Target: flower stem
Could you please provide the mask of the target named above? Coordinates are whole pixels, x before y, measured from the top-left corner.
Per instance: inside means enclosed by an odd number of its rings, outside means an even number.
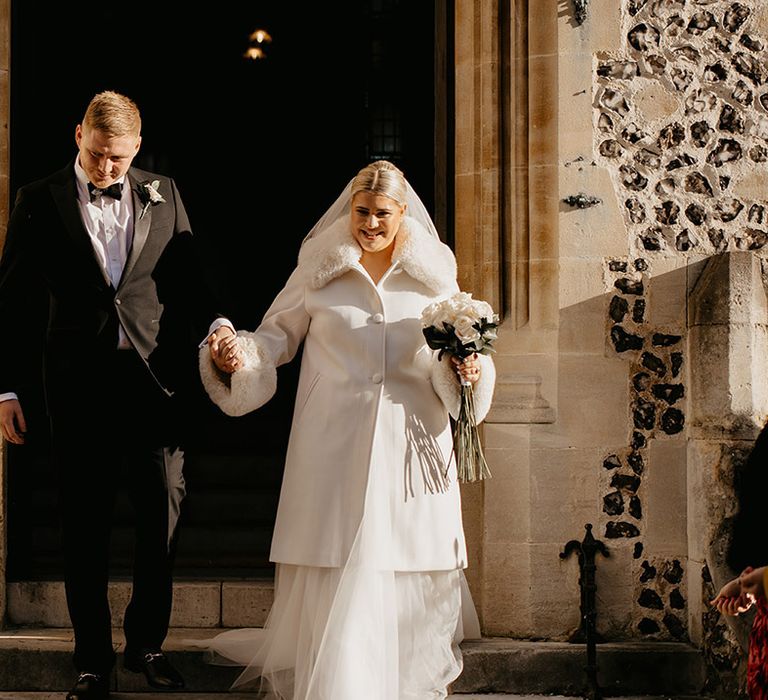
[[[460,410],[456,423],[454,435],[454,446],[457,462],[457,473],[459,482],[470,483],[486,479],[492,476],[484,455],[476,423],[473,391],[472,386],[462,383],[461,392]]]

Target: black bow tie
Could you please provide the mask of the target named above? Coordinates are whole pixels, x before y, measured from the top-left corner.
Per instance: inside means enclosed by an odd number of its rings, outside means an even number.
[[[98,188],[89,182],[87,184],[91,203],[97,198],[101,196],[106,196],[118,200],[120,200],[122,196],[122,191],[123,183],[114,183],[106,188]]]

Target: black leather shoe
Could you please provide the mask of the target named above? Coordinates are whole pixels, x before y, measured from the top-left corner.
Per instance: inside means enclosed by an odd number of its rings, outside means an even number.
[[[103,675],[85,672],[81,672],[75,684],[66,696],[66,700],[104,700],[109,698],[109,681],[108,677]]]
[[[137,654],[126,654],[124,658],[124,668],[133,672],[143,672],[149,685],[155,688],[169,690],[184,689],[184,681],[180,673],[173,667],[165,654],[159,650],[142,650]]]

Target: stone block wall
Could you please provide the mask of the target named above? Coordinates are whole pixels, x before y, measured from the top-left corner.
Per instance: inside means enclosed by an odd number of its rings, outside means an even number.
[[[542,395],[557,413],[552,423],[486,426],[489,456],[498,481],[483,492],[483,579],[481,599],[486,633],[564,639],[578,622],[577,566],[556,559],[567,539],[580,538],[588,521],[610,550],[611,557],[598,560],[598,628],[608,639],[688,640],[705,647],[714,665],[740,656],[733,633],[704,604],[725,574],[720,543],[734,509],[733,472],[739,465],[718,470],[722,454],[745,453],[768,415],[764,361],[767,315],[761,263],[768,246],[768,5],[762,0],[560,0],[557,29],[557,154],[559,204],[557,255],[558,319],[546,349],[557,357],[549,367],[529,360],[510,336],[527,337],[530,326],[503,329],[499,365],[505,372],[540,375]],[[536,8],[527,21],[530,36],[537,33]]]
[[[712,692],[734,692],[741,653],[735,641],[740,633],[707,610],[706,602],[728,574],[723,561],[729,521],[735,511],[733,478],[767,416],[765,262],[768,239],[768,5],[760,0],[595,0],[585,3],[561,2],[558,29],[559,300],[556,378],[543,378],[557,393],[544,395],[558,410],[553,424],[526,427],[524,439],[511,433],[494,447],[523,463],[514,467],[532,503],[516,514],[514,526],[523,527],[529,546],[516,547],[530,574],[528,617],[507,618],[507,634],[563,639],[572,628],[576,566],[540,559],[541,569],[562,582],[560,589],[538,584],[533,558],[576,536],[585,522],[595,522],[595,535],[609,546],[611,558],[598,561],[598,628],[608,639],[682,640],[703,646],[712,667]],[[586,17],[577,18],[576,5],[586,7]]]
[[[700,2],[696,0],[625,0],[618,30],[622,42],[618,51],[596,51],[594,93],[595,150],[601,166],[608,169],[621,204],[633,251],[670,254],[694,251],[710,254],[727,250],[762,250],[768,240],[765,196],[768,174],[764,165],[768,159],[768,51],[768,22],[764,3],[753,0]]]
[[[764,256],[768,234],[766,162],[768,158],[768,68],[766,46],[768,11],[763,2],[723,0],[628,0],[622,3],[618,27],[619,46],[610,51],[594,46],[592,98],[594,163],[609,173],[614,196],[605,201],[622,211],[627,256],[605,260],[607,287],[613,282],[606,323],[613,351],[629,361],[632,435],[627,452],[609,456],[604,465],[613,474],[602,510],[616,519],[607,524],[605,535],[631,538],[642,571],[637,570],[634,627],[642,636],[702,639],[703,604],[698,594],[689,610],[686,601],[686,578],[694,594],[706,589],[707,563],[723,578],[723,560],[712,561],[712,541],[723,534],[723,515],[706,506],[704,494],[686,486],[687,478],[695,484],[712,465],[687,466],[696,447],[684,440],[695,436],[701,420],[686,430],[687,413],[704,411],[727,433],[714,439],[744,437],[726,432],[747,425],[750,438],[765,419],[762,376],[752,371],[761,343],[752,330],[765,324],[762,284],[749,277],[741,295],[730,284],[710,285],[707,302],[698,306],[705,322],[689,317],[691,292],[698,282],[703,259],[729,251],[749,251],[752,256]],[[734,508],[732,482],[725,479],[713,485]],[[696,512],[707,512],[699,535],[689,532]],[[707,540],[705,550],[697,552],[693,539]],[[726,279],[742,263],[726,264]],[[696,361],[691,365],[686,348],[693,349]],[[742,320],[731,316],[745,306]]]

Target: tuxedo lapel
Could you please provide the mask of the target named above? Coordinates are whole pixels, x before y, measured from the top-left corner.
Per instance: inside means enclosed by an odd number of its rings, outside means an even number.
[[[135,178],[129,170],[126,178],[130,186],[130,190],[133,201],[134,215],[134,227],[132,243],[128,258],[120,280],[120,284],[129,277],[147,241],[151,227],[152,215],[152,206],[147,207],[142,217],[142,212],[144,205],[139,197]]]
[[[78,204],[76,187],[73,166],[70,169],[72,174],[64,177],[61,181],[51,183],[50,188],[52,196],[66,230],[75,244],[93,263],[96,272],[107,286],[111,286],[111,282],[99,260],[90,238],[81,218]]]

